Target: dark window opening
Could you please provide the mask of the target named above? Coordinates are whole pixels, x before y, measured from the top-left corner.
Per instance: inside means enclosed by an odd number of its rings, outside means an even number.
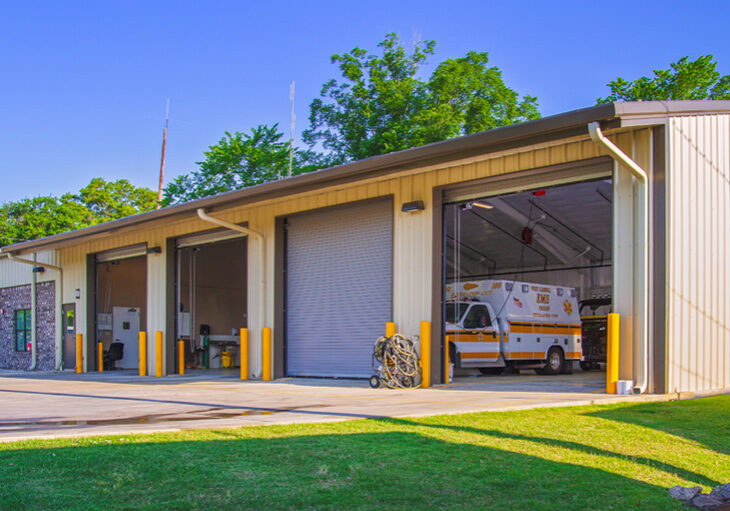
[[[464,321],[464,328],[485,328],[491,325],[492,321],[487,307],[483,305],[473,305],[469,311]]]
[[[15,351],[24,352],[28,351],[28,345],[31,341],[31,313],[30,309],[15,310],[14,334],[15,338]]]
[[[464,303],[447,303],[445,313],[445,321],[449,323],[453,323],[455,324],[459,322],[468,308],[468,304]]]

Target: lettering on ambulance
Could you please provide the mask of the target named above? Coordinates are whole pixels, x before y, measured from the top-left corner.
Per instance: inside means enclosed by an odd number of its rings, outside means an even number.
[[[538,334],[575,335],[581,335],[581,329],[580,325],[562,324],[549,325],[551,324],[534,323],[510,322],[510,333]]]

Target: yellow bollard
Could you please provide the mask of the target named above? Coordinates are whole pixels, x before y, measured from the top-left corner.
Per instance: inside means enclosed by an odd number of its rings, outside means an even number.
[[[420,326],[420,352],[422,375],[421,388],[428,388],[430,385],[430,368],[431,358],[430,354],[431,342],[431,325],[429,321],[421,321]]]
[[[240,354],[240,380],[248,380],[248,328],[241,328],[239,334],[240,332],[240,344],[239,348]]]
[[[262,372],[262,377],[263,381],[271,381],[271,327],[264,327],[262,334],[262,346],[263,350],[262,357],[262,363],[263,367]]]
[[[147,376],[147,347],[146,332],[140,330],[139,335],[139,376]]]
[[[156,367],[156,377],[163,377],[163,336],[161,331],[156,331],[156,355],[155,359]]]
[[[178,344],[178,375],[185,375],[185,341],[179,339]]]
[[[450,366],[449,368],[450,363],[449,356],[449,342],[448,337],[445,342],[445,348],[444,359],[445,363],[444,382],[446,384],[450,383],[449,378]]]
[[[83,370],[83,334],[76,334],[76,373],[82,374]]]
[[[396,326],[394,322],[387,322],[386,325],[385,337],[389,338],[396,334]]]
[[[103,372],[104,368],[103,367],[103,344],[100,340],[100,342],[98,342],[98,370],[99,372]]]
[[[620,315],[617,313],[609,313],[607,323],[607,353],[606,376],[606,394],[616,394],[617,390],[617,382],[619,378],[619,329]]]

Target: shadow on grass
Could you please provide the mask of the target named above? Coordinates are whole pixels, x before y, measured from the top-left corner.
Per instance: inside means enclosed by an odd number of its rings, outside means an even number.
[[[0,450],[0,507],[5,510],[26,509],[289,509],[486,509],[683,509],[668,497],[664,488],[601,470],[498,449],[462,443],[452,443],[408,431],[391,431],[267,438],[241,438],[235,430],[209,432],[199,441],[102,444],[105,440],[68,441],[66,447]]]
[[[650,458],[613,452],[593,446],[570,441],[546,437],[538,437],[512,433],[493,429],[483,429],[466,426],[459,426],[443,424],[417,423],[399,419],[385,418],[376,421],[395,424],[417,426],[428,428],[443,429],[503,439],[529,442],[550,447],[566,449],[592,455],[619,460],[626,460],[668,473],[697,484],[712,486],[724,483],[712,479],[702,474],[695,472]]]
[[[707,448],[726,455],[730,454],[730,394],[718,396],[680,401],[673,401],[660,406],[656,403],[642,403],[623,406],[619,408],[607,408],[591,412],[587,415],[609,420],[626,423],[662,431],[703,445]]]

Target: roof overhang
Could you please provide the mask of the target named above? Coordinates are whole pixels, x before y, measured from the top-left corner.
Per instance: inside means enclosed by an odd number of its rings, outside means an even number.
[[[568,112],[418,147],[369,158],[288,178],[185,203],[35,240],[15,244],[2,248],[2,252],[21,253],[62,247],[101,237],[106,237],[141,226],[147,227],[177,219],[196,215],[197,208],[214,211],[283,197],[330,186],[352,182],[495,152],[587,134],[587,124],[598,121],[604,130],[630,126],[663,124],[670,116],[721,113],[730,113],[730,101],[667,101],[652,102],[608,103]]]

